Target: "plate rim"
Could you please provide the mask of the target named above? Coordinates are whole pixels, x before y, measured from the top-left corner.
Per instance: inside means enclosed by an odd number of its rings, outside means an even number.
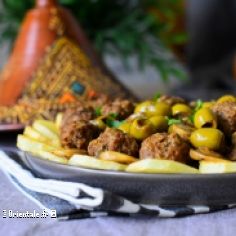
[[[227,178],[228,177],[236,177],[236,172],[234,173],[209,173],[204,174],[198,173],[200,174],[194,173],[196,174],[186,173],[140,173],[121,171],[106,170],[96,169],[89,168],[72,165],[54,162],[46,159],[41,158],[32,153],[23,151],[24,154],[26,158],[32,158],[47,164],[51,167],[55,166],[55,168],[57,167],[61,168],[65,168],[69,170],[78,171],[89,172],[95,174],[109,175],[113,175],[125,177],[129,177],[148,178],[160,178],[187,179],[202,179],[207,178],[211,179],[215,178],[219,178],[219,176]]]

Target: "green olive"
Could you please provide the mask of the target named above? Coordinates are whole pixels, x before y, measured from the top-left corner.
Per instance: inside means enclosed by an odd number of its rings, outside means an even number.
[[[190,139],[192,145],[197,148],[204,147],[206,147],[210,149],[211,150],[219,150],[222,146],[224,142],[224,135],[220,130],[213,128],[203,128],[196,130],[191,134]]]
[[[171,114],[171,106],[168,104],[164,102],[156,102],[156,103],[152,101],[145,101],[145,102],[138,104],[135,109],[135,113],[142,113],[149,117],[157,115],[168,116]]]
[[[192,133],[195,129],[191,126],[184,124],[174,124],[170,126],[168,130],[169,133],[175,133],[179,135],[183,140],[189,141],[189,139]]]
[[[175,116],[187,116],[191,114],[192,112],[192,110],[188,105],[179,103],[180,104],[175,104],[172,108],[172,115]]]
[[[104,130],[106,127],[105,119],[108,117],[105,116],[100,116],[95,119],[90,121],[90,123],[91,123],[99,128],[99,129]]]
[[[232,95],[225,95],[221,97],[217,100],[217,103],[226,102],[236,102],[236,98]]]
[[[155,107],[155,111],[153,115],[169,116],[171,115],[171,106],[168,104],[164,102],[156,102]]]
[[[153,125],[155,128],[157,132],[162,132],[167,131],[168,127],[168,122],[166,118],[167,117],[161,116],[153,116],[149,118],[149,120]]]
[[[125,133],[129,133],[130,131],[131,122],[126,121],[122,123],[118,128],[120,130],[124,132]]]
[[[131,123],[130,130],[130,135],[139,140],[142,140],[146,138],[152,134],[155,133],[155,128],[151,122],[147,119],[136,119]]]
[[[127,122],[131,122],[136,119],[142,118],[143,119],[147,118],[145,114],[143,113],[134,113],[130,115],[126,120]]]
[[[215,116],[213,112],[208,108],[201,108],[195,113],[194,118],[194,126],[197,128],[205,128],[203,127],[216,128],[217,126],[217,121]]]
[[[139,103],[136,107],[134,112],[137,113],[145,113],[149,110],[150,110],[154,109],[155,103],[152,101],[148,100],[146,101],[145,101],[141,103]]]

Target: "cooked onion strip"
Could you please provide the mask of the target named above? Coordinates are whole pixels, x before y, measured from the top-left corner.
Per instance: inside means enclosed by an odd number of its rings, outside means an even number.
[[[121,153],[113,151],[104,151],[106,152],[102,152],[99,156],[99,159],[108,161],[112,161],[117,162],[123,164],[128,164],[138,161],[138,159],[128,155]]]

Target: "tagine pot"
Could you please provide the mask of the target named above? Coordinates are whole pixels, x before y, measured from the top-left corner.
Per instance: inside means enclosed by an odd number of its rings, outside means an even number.
[[[114,80],[114,77],[105,66],[95,52],[80,26],[68,10],[58,5],[57,0],[37,0],[34,8],[27,13],[20,29],[19,34],[16,40],[11,54],[0,76],[0,105],[11,105],[15,104],[19,97],[20,97],[25,86],[30,80],[32,75],[42,59],[48,46],[52,45],[55,40],[59,37],[64,36],[68,37],[78,44],[80,47],[87,55],[90,59],[93,65],[100,68],[102,72],[108,75]]]

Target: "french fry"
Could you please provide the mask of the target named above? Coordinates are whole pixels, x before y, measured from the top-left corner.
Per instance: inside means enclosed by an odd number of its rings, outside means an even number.
[[[109,170],[120,171],[125,170],[127,166],[115,162],[109,161],[100,160],[94,157],[92,157],[84,155],[75,155],[71,157],[68,163],[68,164],[72,165],[77,166],[94,169]]]
[[[17,140],[17,147],[22,150],[25,151],[30,152],[35,154],[39,152],[41,150],[47,151],[51,151],[55,149],[55,147],[51,146],[46,144],[29,138],[23,135],[18,135]]]
[[[54,122],[43,120],[36,120],[33,124],[33,128],[47,138],[54,141],[56,143],[60,146],[59,132]]]
[[[63,113],[58,113],[56,117],[56,118],[55,122],[57,129],[60,129],[62,121],[63,115]]]
[[[138,161],[138,159],[128,155],[121,153],[113,151],[105,151],[101,153],[100,152],[99,158],[100,160],[111,161],[117,162],[123,164],[128,164]]]
[[[52,145],[56,147],[60,147],[60,143],[57,138],[56,140],[54,139],[50,139],[46,137],[32,127],[28,126],[27,126],[24,131],[24,135],[27,136],[27,137],[37,141],[40,142],[47,144],[48,144]]]
[[[87,153],[85,150],[73,149],[56,149],[51,152],[51,153],[56,155],[62,157],[70,158],[71,157],[75,154],[83,154],[83,155]]]
[[[39,141],[41,142],[45,142],[44,143],[48,141],[48,139],[33,128],[29,126],[26,126],[24,130],[24,133],[23,134],[28,137]]]
[[[33,124],[33,128],[34,126],[37,131],[38,129],[42,128],[46,130],[46,127],[48,132],[50,129],[51,133],[57,134],[57,135],[59,134],[59,130],[57,128],[55,123],[51,121],[45,120],[35,120]]]
[[[226,161],[218,162],[204,161],[200,161],[200,164],[199,169],[200,173],[205,174],[222,173],[232,173],[236,172],[236,162],[228,161],[227,163]]]
[[[144,160],[141,160],[137,162],[135,162],[129,165],[126,170],[127,172],[144,173],[156,174],[159,173],[187,173],[196,174],[200,172],[196,169],[184,164],[177,162],[169,160],[148,159],[146,159]]]
[[[46,151],[42,150],[39,150],[37,154],[43,159],[49,160],[57,163],[66,164],[68,163],[68,159],[64,157],[58,156],[54,154],[51,152]]]

